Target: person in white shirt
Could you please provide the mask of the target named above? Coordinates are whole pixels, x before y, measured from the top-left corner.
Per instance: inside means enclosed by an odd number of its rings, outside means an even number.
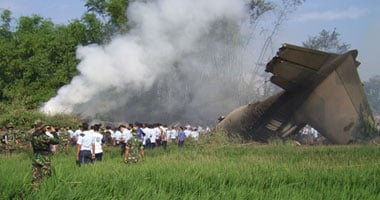
[[[155,125],[154,123],[155,136],[156,146],[159,147],[161,146],[161,142],[162,136],[163,131],[162,130],[160,124],[156,123]]]
[[[186,126],[186,129],[184,131],[186,138],[189,138],[191,136],[192,130],[191,126]]]
[[[178,134],[177,130],[173,127],[171,127],[171,131],[170,138],[172,142],[172,143],[176,143],[176,141]]]
[[[153,124],[150,124],[149,127],[148,131],[150,142],[150,148],[154,149],[156,146],[156,141],[158,133],[158,132],[155,128]]]
[[[70,141],[71,145],[75,145],[76,143],[77,142],[73,140],[74,134],[74,132],[71,127],[66,127],[66,130],[69,135],[70,139]]]
[[[132,138],[132,134],[131,132],[133,128],[133,125],[132,124],[128,124],[127,128],[125,125],[120,125],[121,137],[120,136],[121,150],[121,155],[124,155],[127,141]]]
[[[114,142],[116,146],[119,146],[120,144],[120,139],[122,134],[119,126],[118,129],[115,131],[114,136]]]
[[[150,148],[150,134],[149,129],[147,124],[143,124],[142,126],[142,130],[144,133],[145,134],[142,139],[143,141],[143,143],[144,149],[149,148]]]
[[[100,126],[101,125],[98,124],[94,125],[94,133],[93,133],[95,148],[94,153],[95,151],[95,160],[100,161],[102,161],[103,153],[102,145],[105,141],[105,139],[104,135],[100,133]]]
[[[168,139],[167,130],[167,126],[165,125],[161,127],[162,132],[161,135],[161,143],[163,147],[163,149],[167,150],[165,149],[167,149]]]
[[[78,147],[77,145],[76,159],[79,165],[84,164],[92,163],[94,158],[95,158],[95,147],[94,138],[92,132],[88,129],[89,127],[87,123],[83,123],[82,126],[82,132],[79,136],[77,142]]]
[[[82,125],[80,125],[76,131],[75,131],[73,135],[73,139],[72,139],[75,144],[76,144],[79,137],[82,132]]]
[[[193,127],[193,129],[191,133],[191,137],[195,140],[197,141],[199,138],[199,132],[197,128],[195,127]]]

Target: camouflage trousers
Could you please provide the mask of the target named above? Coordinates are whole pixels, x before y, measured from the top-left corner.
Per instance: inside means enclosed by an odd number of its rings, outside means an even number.
[[[37,184],[44,178],[42,177],[47,177],[51,176],[51,162],[48,153],[36,153],[33,155],[32,162],[32,168],[33,166],[32,173],[32,182],[33,184]]]
[[[9,153],[11,154],[15,152],[16,150],[16,145],[10,144],[3,144],[2,149],[3,152],[5,153]]]
[[[63,142],[58,145],[58,149],[55,150],[58,151],[60,153],[66,153],[67,155],[68,151],[69,145],[68,147],[69,143],[67,142]]]
[[[131,162],[136,163],[142,161],[142,160],[141,156],[140,151],[139,149],[135,147],[129,148],[128,147],[126,148],[128,151],[128,156],[127,154],[125,162],[128,163],[133,163]]]

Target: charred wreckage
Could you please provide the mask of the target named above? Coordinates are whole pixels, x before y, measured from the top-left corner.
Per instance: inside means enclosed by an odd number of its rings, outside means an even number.
[[[285,138],[297,133],[307,124],[316,129],[333,144],[346,144],[367,141],[377,133],[372,112],[356,68],[361,64],[356,59],[358,51],[352,50],[342,54],[329,53],[288,44],[284,44],[279,50],[276,55],[267,65],[265,71],[273,74],[270,81],[285,90],[262,101],[242,106],[234,110],[216,125],[216,129],[239,135],[244,139],[265,142],[274,137]]]

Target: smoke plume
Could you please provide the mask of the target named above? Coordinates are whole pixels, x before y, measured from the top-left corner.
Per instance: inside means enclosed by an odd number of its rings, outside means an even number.
[[[116,36],[108,45],[98,45],[82,46],[77,49],[77,56],[80,62],[77,67],[79,74],[67,85],[60,88],[57,95],[44,104],[41,110],[49,114],[65,113],[76,114],[86,118],[119,121],[129,121],[158,122],[169,123],[174,122],[208,124],[215,122],[218,117],[227,113],[237,106],[250,102],[255,97],[256,93],[252,85],[256,78],[252,72],[254,63],[252,52],[249,17],[249,11],[244,0],[152,0],[148,1],[135,1],[129,5],[128,17],[131,28],[128,34]]]

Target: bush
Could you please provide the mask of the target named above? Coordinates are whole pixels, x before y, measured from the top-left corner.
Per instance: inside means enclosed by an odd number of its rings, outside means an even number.
[[[0,126],[6,126],[9,122],[19,129],[28,129],[33,125],[36,120],[40,120],[50,124],[54,126],[61,126],[59,127],[68,126],[76,127],[81,121],[77,116],[63,114],[52,116],[47,115],[35,109],[27,109],[24,105],[16,103],[8,104],[0,103]]]

